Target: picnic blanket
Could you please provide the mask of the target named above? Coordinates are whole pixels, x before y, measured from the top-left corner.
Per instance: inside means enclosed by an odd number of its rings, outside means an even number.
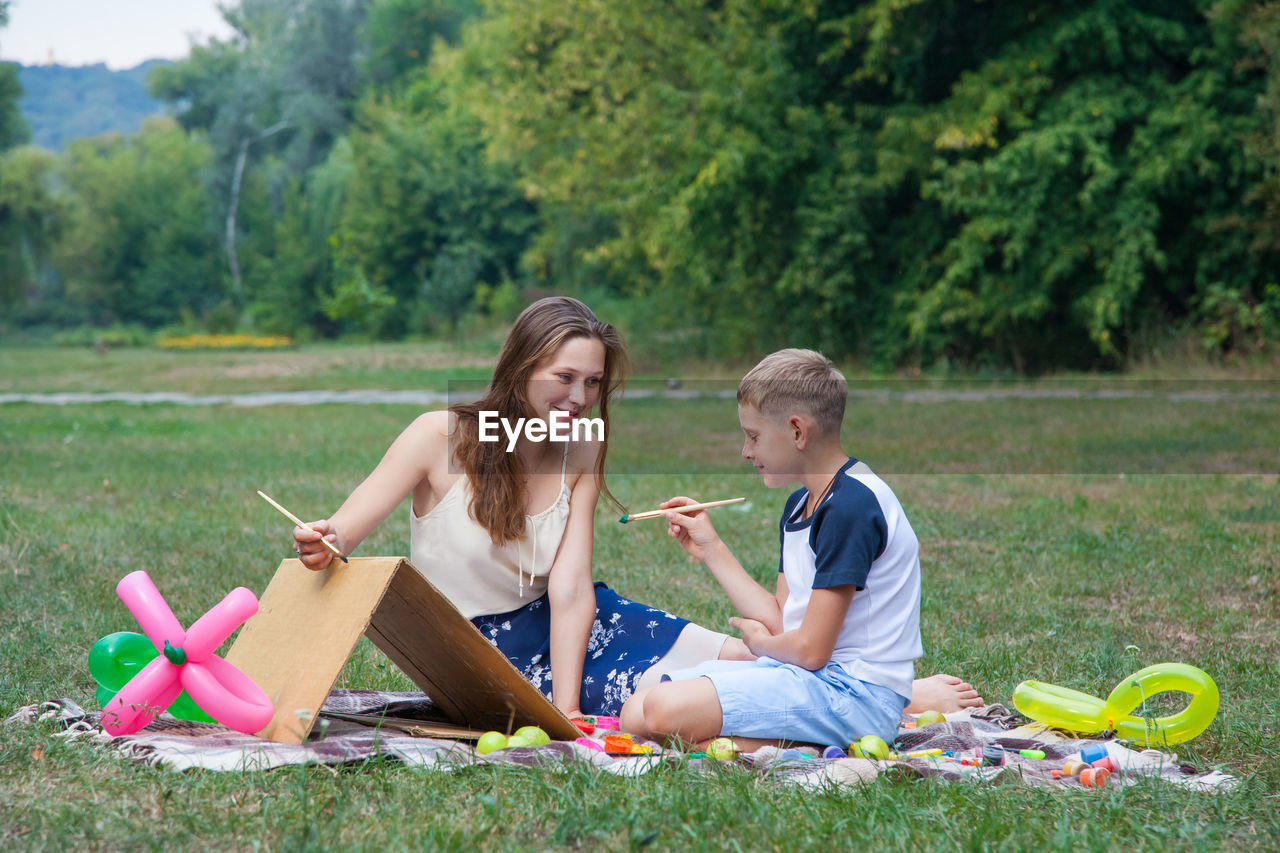
[[[612,757],[573,742],[561,742],[478,755],[469,741],[413,735],[415,719],[428,723],[441,719],[437,710],[423,693],[334,689],[325,702],[311,738],[303,744],[280,744],[211,724],[183,721],[164,715],[136,734],[112,738],[101,729],[99,712],[87,711],[68,698],[22,707],[5,720],[6,725],[48,722],[60,727],[59,736],[112,750],[125,759],[176,770],[256,771],[297,764],[350,765],[378,758],[445,771],[491,763],[551,768],[572,761],[587,762],[601,772],[634,777],[670,763],[701,771],[730,765],[805,788],[856,785],[886,773],[933,777],[960,782],[999,782],[1066,789],[1083,787],[1074,777],[1054,778],[1050,773],[1089,745],[1102,743],[1118,768],[1107,786],[1130,785],[1142,778],[1153,777],[1181,787],[1208,791],[1229,788],[1236,779],[1217,770],[1204,774],[1180,762],[1175,753],[1130,749],[1114,739],[1082,739],[1029,722],[1000,704],[948,714],[946,722],[918,728],[900,728],[896,741],[900,753],[935,749],[950,750],[956,759],[976,755],[980,747],[995,743],[1009,750],[1042,750],[1046,757],[1042,760],[1011,754],[1005,766],[968,766],[946,757],[928,756],[881,761],[857,758],[821,759],[811,747],[799,751],[767,746],[729,762],[696,757],[655,744],[651,755]],[[346,718],[371,715],[396,721],[369,726]]]

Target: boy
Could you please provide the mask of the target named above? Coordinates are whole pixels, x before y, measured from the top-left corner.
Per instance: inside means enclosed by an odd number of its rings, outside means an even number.
[[[744,377],[738,389],[739,419],[746,438],[741,454],[755,466],[770,489],[798,482],[804,487],[788,497],[780,524],[781,558],[775,595],[754,581],[716,534],[707,512],[667,514],[670,532],[691,556],[707,565],[741,615],[730,620],[758,661],[712,661],[664,675],[663,682],[634,695],[623,710],[623,729],[659,740],[673,736],[694,744],[721,735],[734,736],[741,748],[779,740],[845,745],[871,733],[891,742],[912,694],[914,661],[923,653],[919,628],[920,574],[917,538],[890,488],[865,465],[844,453],[839,436],[847,394],[847,382],[830,360],[813,351],[790,349],[768,355]],[[663,509],[696,502],[679,496],[662,504]]]

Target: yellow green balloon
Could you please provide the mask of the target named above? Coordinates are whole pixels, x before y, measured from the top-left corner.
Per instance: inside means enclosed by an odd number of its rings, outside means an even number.
[[[1025,716],[1054,727],[1084,734],[1115,730],[1120,738],[1142,745],[1167,745],[1187,741],[1201,734],[1215,718],[1220,700],[1218,688],[1210,676],[1196,667],[1178,663],[1160,663],[1143,669],[1121,681],[1105,700],[1075,690],[1035,681],[1024,681],[1014,689],[1013,704]],[[1186,708],[1177,714],[1149,719],[1133,715],[1133,711],[1154,695],[1168,691],[1183,691],[1192,697]]]

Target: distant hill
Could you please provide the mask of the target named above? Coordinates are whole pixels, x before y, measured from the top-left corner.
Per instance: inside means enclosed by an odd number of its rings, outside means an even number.
[[[20,66],[19,78],[24,92],[19,103],[22,114],[31,128],[32,143],[53,150],[60,150],[75,139],[94,136],[107,132],[133,133],[139,130],[145,117],[166,112],[164,105],[147,94],[145,83],[148,73],[156,66],[169,64],[168,60],[150,60],[133,68],[113,72],[102,64],[83,66]]]

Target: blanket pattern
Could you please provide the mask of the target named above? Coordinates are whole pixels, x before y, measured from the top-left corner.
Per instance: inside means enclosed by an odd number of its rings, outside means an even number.
[[[572,742],[556,742],[536,748],[516,748],[479,756],[468,741],[416,736],[388,726],[368,726],[327,714],[374,715],[429,722],[443,719],[424,693],[334,689],[324,704],[309,740],[302,744],[280,744],[211,724],[180,720],[164,715],[136,734],[113,738],[102,731],[99,712],[87,711],[70,699],[57,699],[20,708],[5,721],[7,725],[49,722],[60,727],[62,737],[111,749],[125,759],[176,770],[255,771],[297,764],[349,765],[387,759],[448,772],[485,763],[548,767],[569,761],[586,761],[601,772],[636,777],[671,762],[704,771],[729,765],[805,788],[856,785],[886,773],[933,777],[949,781],[1016,783],[1051,788],[1084,790],[1077,778],[1055,778],[1051,772],[1088,745],[1103,744],[1119,769],[1106,784],[1124,786],[1150,776],[1189,789],[1210,791],[1232,787],[1235,778],[1216,770],[1204,774],[1180,762],[1176,754],[1151,749],[1133,750],[1113,739],[1079,738],[1024,719],[1000,704],[948,714],[946,722],[925,727],[900,729],[895,742],[900,753],[939,749],[953,752],[953,757],[925,756],[879,761],[856,758],[821,759],[813,749],[789,750],[767,746],[728,763],[694,756],[654,744],[651,756],[612,757]],[[1000,767],[968,766],[953,759],[975,756],[981,746],[995,743],[1009,750],[1042,750],[1044,760],[1013,755]]]

